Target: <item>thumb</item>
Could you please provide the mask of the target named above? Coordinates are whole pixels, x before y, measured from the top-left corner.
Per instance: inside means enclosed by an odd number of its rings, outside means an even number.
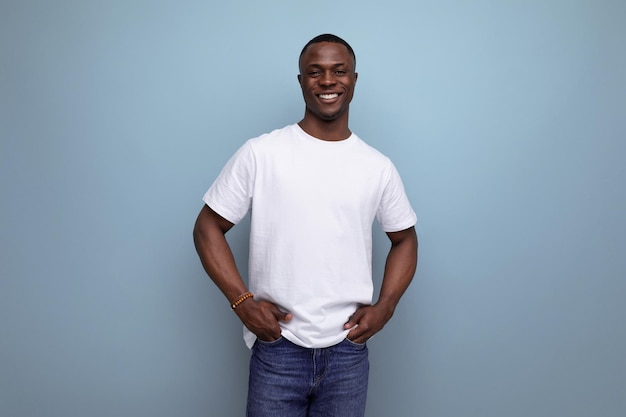
[[[351,315],[349,319],[344,325],[344,329],[347,330],[352,328],[358,325],[358,321],[359,322],[362,315],[361,311],[357,311],[352,315]]]
[[[284,312],[276,308],[274,312],[274,315],[278,321],[284,321],[282,322],[288,321],[292,319],[292,314],[290,313]]]

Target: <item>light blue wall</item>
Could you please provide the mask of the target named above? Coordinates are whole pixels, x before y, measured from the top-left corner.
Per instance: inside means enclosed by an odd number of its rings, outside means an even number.
[[[0,415],[9,417],[208,416],[243,416],[248,354],[240,339],[242,330],[226,301],[204,274],[194,252],[190,233],[204,192],[227,158],[245,139],[298,120],[304,111],[296,79],[296,57],[305,41],[321,32],[335,32],[352,43],[357,53],[360,76],[351,116],[354,131],[394,159],[419,216],[421,261],[416,278],[387,328],[371,342],[372,373],[368,417],[406,416],[443,417],[622,417],[626,409],[626,304],[626,79],[626,3],[619,1],[413,1],[275,2],[14,0],[0,3]],[[245,271],[246,224],[228,234]],[[380,273],[387,242],[377,229],[375,271]]]

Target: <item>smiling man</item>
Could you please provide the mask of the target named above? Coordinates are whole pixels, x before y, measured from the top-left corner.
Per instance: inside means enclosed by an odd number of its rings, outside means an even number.
[[[244,339],[251,352],[247,417],[363,417],[365,410],[369,367],[367,341],[387,323],[415,273],[417,258],[416,216],[409,202],[397,171],[389,159],[356,136],[348,127],[349,107],[357,80],[355,53],[349,44],[335,35],[325,34],[308,41],[300,54],[298,79],[305,102],[305,115],[300,122],[247,141],[229,161],[204,196],[204,205],[195,224],[194,239],[200,259],[207,273],[226,297],[244,325]],[[249,274],[247,282],[240,275],[224,235],[250,211],[251,215]],[[377,220],[391,242],[378,300],[373,304],[372,259],[372,226]]]
[[[350,133],[348,126],[348,115],[349,105],[352,99],[358,75],[355,71],[356,59],[350,45],[331,42],[316,42],[304,48],[299,61],[300,72],[298,79],[301,86],[306,106],[305,116],[299,125],[306,131],[322,128],[340,136],[329,139],[322,134],[318,134],[328,140],[339,140],[346,139]],[[319,119],[328,123],[318,124]]]

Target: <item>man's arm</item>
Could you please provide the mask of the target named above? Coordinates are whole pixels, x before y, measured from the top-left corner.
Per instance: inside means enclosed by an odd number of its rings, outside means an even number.
[[[358,309],[344,326],[345,329],[353,329],[347,334],[348,339],[357,343],[364,343],[376,333],[382,329],[391,318],[400,299],[408,287],[416,271],[418,242],[415,228],[411,227],[402,231],[386,233],[392,244],[386,260],[382,285],[378,301],[373,306],[365,306]]]
[[[209,207],[205,205],[200,212],[195,224],[193,234],[195,246],[205,271],[230,302],[247,291],[246,286],[237,268],[234,257],[225,235],[234,225],[219,215]],[[278,339],[282,333],[278,321],[285,321],[290,319],[291,315],[280,311],[274,304],[249,298],[236,307],[235,312],[246,327],[262,340],[269,341]]]

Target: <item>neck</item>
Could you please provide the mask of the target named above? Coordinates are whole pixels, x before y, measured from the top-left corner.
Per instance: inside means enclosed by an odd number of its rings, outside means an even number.
[[[349,128],[348,123],[348,118],[347,116],[332,120],[319,120],[321,119],[310,117],[307,113],[305,116],[298,124],[306,133],[321,140],[330,141],[339,141],[344,140],[350,137],[352,133]]]

